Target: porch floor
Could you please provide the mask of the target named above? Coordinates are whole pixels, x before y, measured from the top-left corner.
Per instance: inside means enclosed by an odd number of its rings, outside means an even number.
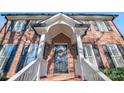
[[[41,81],[81,81],[81,78],[80,77],[76,77],[74,74],[74,72],[69,72],[71,73],[60,73],[48,74],[49,75],[45,78],[41,78]]]

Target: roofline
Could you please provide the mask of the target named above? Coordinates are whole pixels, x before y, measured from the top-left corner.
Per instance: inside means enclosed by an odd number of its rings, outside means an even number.
[[[81,15],[88,16],[113,16],[113,19],[111,20],[113,20],[120,15],[115,14],[90,14],[80,13],[76,12],[78,13],[75,13],[71,12],[73,13],[65,12],[45,12],[47,13],[43,12],[45,13],[9,13],[1,14],[1,16],[20,16],[21,15],[22,16],[27,15],[31,16],[29,15],[47,15],[51,16],[55,15],[59,13],[62,13],[69,16],[83,16]]]

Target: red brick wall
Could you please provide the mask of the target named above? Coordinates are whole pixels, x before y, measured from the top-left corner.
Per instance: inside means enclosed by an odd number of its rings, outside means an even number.
[[[68,64],[68,68],[69,72],[75,71],[74,70],[74,64],[73,60],[74,56],[73,58],[73,52],[71,43],[70,38],[69,38],[63,34],[61,34],[57,35],[57,36],[53,38],[51,46],[52,46],[48,54],[49,57],[50,55],[51,59],[49,60],[48,69],[49,73],[53,73],[53,69],[54,57],[54,50],[53,50],[55,42],[56,43],[67,43],[68,44],[67,47],[68,45],[67,54]]]
[[[18,64],[18,61],[22,51],[23,46],[26,44],[34,43],[38,43],[39,41],[39,37],[37,37],[37,35],[33,32],[35,31],[26,31],[25,33],[19,32],[18,33],[10,31],[11,32],[6,32],[6,31],[8,27],[11,22],[12,21],[8,21],[6,25],[5,25],[0,33],[0,42],[1,44],[5,44],[10,43],[19,44],[19,47],[15,56],[14,60],[8,73],[7,76],[10,77],[14,74],[15,74],[16,65]],[[91,24],[94,22],[90,21],[91,25],[91,31],[88,31],[86,36],[82,37],[82,42],[90,43],[94,43],[98,45],[100,53],[103,63],[105,67],[109,67],[108,62],[105,55],[103,50],[101,46],[101,45],[110,43],[119,44],[123,44],[124,46],[124,41],[121,37],[117,29],[113,23],[114,22],[109,21],[109,23],[110,23],[113,30],[112,32],[103,32],[95,31],[94,26]],[[73,64],[74,54],[74,50],[73,52],[72,46],[70,42],[71,42],[69,38],[62,34],[57,35],[54,39],[53,37],[53,40],[51,46],[50,44],[50,49],[48,55],[51,56],[51,59],[49,63],[49,69],[52,66],[54,54],[53,48],[55,43],[68,43],[68,63]]]
[[[89,43],[96,43],[94,44],[98,45],[101,57],[102,60],[105,67],[109,67],[108,62],[106,58],[106,54],[105,56],[102,46],[102,45],[107,44],[120,44],[124,45],[124,41],[121,37],[121,36],[118,31],[113,22],[111,21],[108,22],[110,23],[112,30],[113,28],[113,31],[105,32],[96,31],[93,25],[93,23],[94,22],[90,21],[91,26],[89,27],[91,27],[91,31],[88,31],[86,35],[87,36],[82,37],[82,42]]]
[[[7,32],[7,30],[11,22],[12,21],[8,21],[8,22],[4,27],[0,33],[0,43],[4,45],[5,44],[13,43],[14,44],[18,44],[19,46],[19,48],[18,48],[12,63],[10,69],[7,74],[7,77],[10,77],[14,75],[15,73],[16,67],[18,63],[22,50],[24,45],[27,44],[25,45],[33,43],[38,43],[39,41],[39,36],[38,38],[34,31],[30,31],[30,29],[29,29],[24,32],[13,32],[11,31]],[[31,22],[30,20],[29,25]]]

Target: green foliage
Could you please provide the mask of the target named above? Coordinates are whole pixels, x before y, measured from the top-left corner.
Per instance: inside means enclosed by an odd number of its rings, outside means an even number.
[[[111,80],[116,81],[124,81],[124,67],[122,68],[108,68],[101,71],[108,76]]]
[[[8,78],[4,76],[0,76],[0,81],[4,81],[8,80]]]

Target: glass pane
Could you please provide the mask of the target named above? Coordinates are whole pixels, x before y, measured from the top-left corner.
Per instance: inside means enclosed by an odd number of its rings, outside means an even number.
[[[28,54],[29,45],[25,45],[23,48],[19,61],[16,68],[16,72],[20,71],[24,66],[24,63],[26,58],[27,52]]]
[[[89,46],[87,46],[87,50],[88,56],[92,56],[92,54],[91,47]]]
[[[111,48],[113,55],[119,55],[119,54],[116,47],[115,46],[111,46]]]
[[[124,66],[124,62],[123,58],[118,56],[117,58],[116,56],[116,59],[118,66]]]
[[[8,29],[8,31],[12,31],[12,29],[13,29],[16,22],[16,21],[13,20],[10,25]]]
[[[8,59],[3,68],[2,68],[4,72],[8,72],[8,70],[9,70],[12,63],[16,54],[18,47],[18,45],[14,45],[9,57],[8,58]]]
[[[0,67],[4,65],[4,63],[5,65],[8,60],[14,47],[14,45],[12,44],[8,44],[4,46],[1,51],[0,58]]]
[[[83,47],[84,48],[84,52],[85,56],[92,56],[92,53],[90,45],[84,44]]]
[[[96,23],[100,31],[108,31],[108,30],[105,24],[104,25],[104,21],[97,21]]]
[[[17,20],[16,26],[15,24],[14,31],[17,32],[24,31],[26,27],[27,21],[25,20],[19,20],[18,22]]]
[[[26,58],[26,64],[28,64],[36,59],[37,57],[38,44],[31,44]]]

